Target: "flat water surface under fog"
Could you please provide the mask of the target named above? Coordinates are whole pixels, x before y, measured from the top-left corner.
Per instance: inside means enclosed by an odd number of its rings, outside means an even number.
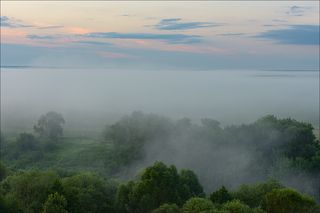
[[[210,117],[218,120],[224,124],[235,124],[252,122],[258,118],[267,114],[274,114],[281,117],[292,117],[299,120],[310,122],[319,127],[319,72],[311,71],[243,71],[237,70],[231,71],[227,70],[215,71],[131,71],[54,69],[26,68],[21,69],[1,68],[1,120],[3,129],[19,125],[32,125],[41,114],[50,110],[54,110],[62,113],[69,124],[79,125],[83,123],[85,127],[99,126],[115,120],[121,115],[130,113],[135,110],[155,113],[175,118],[189,117],[196,122],[203,117]],[[26,121],[30,120],[31,124]]]

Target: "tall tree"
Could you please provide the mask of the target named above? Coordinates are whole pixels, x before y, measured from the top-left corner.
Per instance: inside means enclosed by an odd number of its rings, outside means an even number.
[[[69,177],[63,178],[62,180],[63,194],[68,201],[68,209],[70,212],[81,213],[91,213],[110,212],[114,212],[113,209],[114,198],[116,191],[116,186],[96,175],[89,173],[82,173]]]
[[[62,136],[63,134],[63,130],[62,126],[65,122],[65,121],[62,115],[56,112],[52,111],[51,111],[43,115],[41,115],[37,123],[38,124],[34,126],[35,133],[36,132],[42,137],[44,137],[52,139],[56,139]]]
[[[42,213],[68,213],[67,209],[66,211],[67,201],[64,196],[59,194],[60,193],[55,192],[55,193],[49,195],[48,198],[44,204]]]
[[[139,180],[121,186],[118,191],[117,199],[117,204],[121,209],[122,212],[142,213],[149,212],[157,208],[161,205],[167,203],[175,203],[180,206],[189,198],[195,196],[203,196],[203,192],[202,187],[199,183],[197,178],[194,173],[188,170],[182,171],[180,176],[175,166],[168,166],[161,162],[157,162],[152,166],[146,168],[142,174]]]
[[[222,204],[228,201],[232,200],[232,197],[228,191],[223,185],[220,189],[214,192],[210,195],[210,199],[213,203],[217,203]]]

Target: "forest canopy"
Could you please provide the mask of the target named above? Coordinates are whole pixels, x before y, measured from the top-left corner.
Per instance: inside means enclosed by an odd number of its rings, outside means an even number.
[[[6,177],[0,184],[0,212],[36,212],[49,213],[85,212],[100,213],[104,212],[135,213],[151,212],[156,213],[199,213],[206,212],[243,213],[272,213],[276,212],[283,213],[317,213],[320,207],[312,197],[301,193],[291,188],[286,188],[275,180],[270,180],[253,185],[242,185],[234,190],[230,191],[224,187],[207,195],[203,191],[196,175],[191,170],[184,170],[178,171],[174,165],[168,166],[161,162],[156,162],[151,166],[146,168],[135,179],[125,183],[116,182],[110,179],[103,178],[91,173],[79,173],[65,176],[53,171],[33,171],[16,172]]]
[[[60,113],[51,112],[40,116],[33,130],[14,134],[1,133],[0,196],[0,212],[46,212],[76,213],[87,212],[143,213],[180,212],[209,212],[280,213],[284,212],[311,213],[319,212],[320,184],[320,148],[319,141],[314,134],[312,125],[289,118],[280,119],[272,115],[265,116],[250,124],[221,126],[220,122],[209,118],[202,119],[200,123],[194,123],[188,118],[176,120],[153,114],[135,112],[106,127],[99,135],[86,135],[66,134],[63,124],[67,122]]]

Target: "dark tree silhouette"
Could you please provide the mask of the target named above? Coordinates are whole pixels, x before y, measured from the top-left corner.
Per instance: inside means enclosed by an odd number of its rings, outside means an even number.
[[[34,126],[35,133],[36,132],[42,137],[46,137],[52,139],[56,139],[62,136],[63,134],[63,130],[62,126],[65,122],[65,121],[61,114],[58,113],[53,111],[51,111],[43,115],[41,115],[37,123],[38,124]]]

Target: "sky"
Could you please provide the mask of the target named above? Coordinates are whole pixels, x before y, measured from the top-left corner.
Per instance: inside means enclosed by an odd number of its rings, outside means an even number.
[[[269,2],[257,1],[163,1],[119,1],[46,1],[1,1],[1,66],[26,66],[119,69],[132,70],[142,69],[149,70],[203,70],[226,69],[258,69],[291,70],[319,70],[319,1],[273,1]]]

